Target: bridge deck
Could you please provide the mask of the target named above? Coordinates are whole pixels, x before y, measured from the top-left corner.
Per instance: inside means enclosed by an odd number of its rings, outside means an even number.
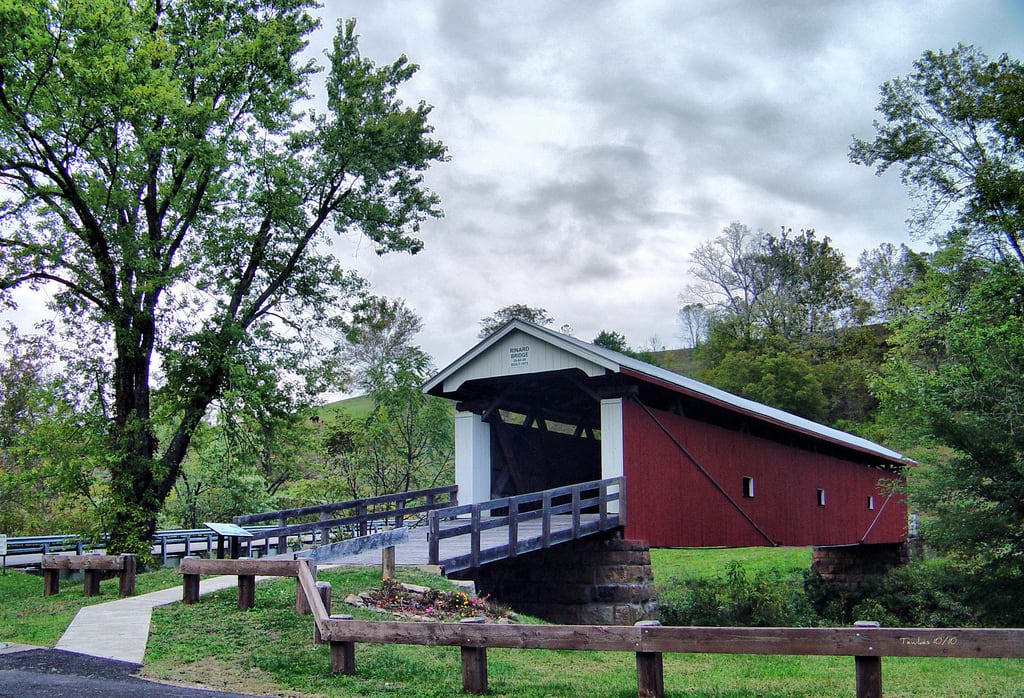
[[[396,565],[411,566],[429,566],[428,527],[423,525],[408,528],[408,541],[395,547]],[[507,546],[509,541],[508,525],[480,531],[480,551],[497,550]],[[443,540],[441,551],[442,567],[445,560],[467,555],[471,552],[471,540],[469,536],[461,536]],[[369,550],[358,554],[346,556],[330,563],[341,565],[376,565],[381,563],[381,550]],[[541,537],[542,531],[542,522],[537,520],[518,523],[518,540]],[[567,515],[552,517],[552,530],[570,528],[573,518]],[[455,520],[441,522],[442,531],[465,525],[465,521]],[[598,514],[585,514],[580,516],[581,524],[597,521]]]

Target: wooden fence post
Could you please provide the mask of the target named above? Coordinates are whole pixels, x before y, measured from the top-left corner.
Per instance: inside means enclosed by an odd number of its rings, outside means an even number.
[[[200,593],[200,574],[183,574],[183,604],[188,605],[196,603],[199,599]],[[187,557],[182,560],[197,559],[193,557]]]
[[[247,575],[239,574],[237,577],[237,606],[238,610],[245,611],[254,607],[255,603],[255,575]]]
[[[358,518],[358,535],[361,537],[367,535],[368,531],[366,516],[367,516],[367,507],[365,503],[359,503],[356,508],[356,514]]]
[[[882,690],[881,656],[855,656],[856,692],[857,698],[881,698]],[[881,627],[879,621],[856,621],[854,627],[868,629]]]
[[[395,546],[387,546],[382,549],[382,580],[389,580],[394,579],[395,575],[396,557],[396,550]]]
[[[88,597],[92,596],[99,595],[100,591],[100,583],[102,576],[102,571],[97,569],[85,569],[83,574],[84,576],[84,596]]]
[[[545,491],[542,496],[542,546],[545,550],[550,547],[552,497],[550,491]]]
[[[320,529],[320,546],[327,545],[330,541],[330,531],[329,527],[324,527]],[[319,519],[321,522],[329,520],[329,514],[325,511],[319,513]]]
[[[572,500],[572,539],[575,540],[579,538],[580,528],[581,506],[580,501],[582,494],[579,485],[574,485],[571,492]]]
[[[473,568],[479,567],[480,549],[481,547],[480,534],[481,510],[479,504],[473,504],[471,512],[471,531],[470,535],[471,539],[471,559],[470,563]]]
[[[438,535],[440,531],[440,521],[439,516],[436,510],[428,511],[428,563],[435,566],[439,561],[439,540]]]
[[[60,569],[44,569],[44,590],[43,592],[44,596],[59,594],[59,589]]]
[[[486,693],[488,686],[486,647],[461,646],[461,669],[463,692],[477,694]],[[481,617],[460,619],[460,624],[470,624],[485,623],[487,618]]]
[[[663,654],[659,652],[636,652],[638,698],[662,698],[664,694]],[[656,627],[661,625],[660,621],[652,620],[635,622],[635,627]]]
[[[277,555],[284,555],[287,551],[287,535],[279,535],[277,539]],[[287,520],[283,517],[279,517],[278,521],[278,525],[281,529],[287,525]]]
[[[123,598],[134,595],[136,582],[137,570],[137,558],[135,554],[122,554],[123,567],[120,574],[119,583],[119,597]]]
[[[517,548],[518,540],[518,517],[519,513],[518,500],[509,497],[509,502],[507,514],[508,522],[508,557],[513,558],[517,556],[518,552]]]
[[[330,666],[332,673],[336,674],[355,675],[355,643],[351,641],[335,641],[331,640],[329,643],[330,655]],[[333,615],[329,617],[333,620],[352,620],[352,616],[348,615]]]

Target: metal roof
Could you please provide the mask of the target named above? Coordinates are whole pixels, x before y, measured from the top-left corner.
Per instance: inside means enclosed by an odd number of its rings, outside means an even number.
[[[696,380],[606,348],[594,345],[521,319],[512,319],[432,378],[423,387],[424,392],[442,396],[444,381],[483,353],[511,331],[518,330],[598,364],[610,371],[627,375],[658,384],[681,393],[698,397],[732,410],[859,451],[871,454],[891,463],[902,465],[914,465],[914,461],[899,453],[863,438],[719,389]]]

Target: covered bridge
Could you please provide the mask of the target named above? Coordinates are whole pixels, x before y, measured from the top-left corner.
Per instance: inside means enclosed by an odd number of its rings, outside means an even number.
[[[901,469],[913,461],[873,442],[719,390],[678,374],[522,320],[512,320],[428,381],[425,392],[456,401],[456,478],[461,503],[472,503],[621,475],[626,478],[626,540],[644,540],[654,547],[792,545],[830,546],[903,542],[906,536],[907,510],[901,491]]]

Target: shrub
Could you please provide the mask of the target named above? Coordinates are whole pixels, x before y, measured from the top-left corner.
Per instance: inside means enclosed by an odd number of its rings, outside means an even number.
[[[673,578],[659,590],[659,600],[663,622],[670,625],[735,626],[799,626],[811,624],[814,619],[813,611],[805,596],[800,578],[783,576],[777,569],[750,574],[740,562],[732,561],[723,576],[697,579],[685,579]]]
[[[836,624],[848,624],[857,620],[878,620],[885,626],[935,627],[976,626],[986,617],[993,617],[985,608],[991,603],[971,589],[988,587],[988,581],[972,580],[972,574],[948,559],[915,560],[904,566],[893,568],[885,576],[854,591],[845,591],[816,575],[809,575],[805,587],[810,603],[824,621]]]

